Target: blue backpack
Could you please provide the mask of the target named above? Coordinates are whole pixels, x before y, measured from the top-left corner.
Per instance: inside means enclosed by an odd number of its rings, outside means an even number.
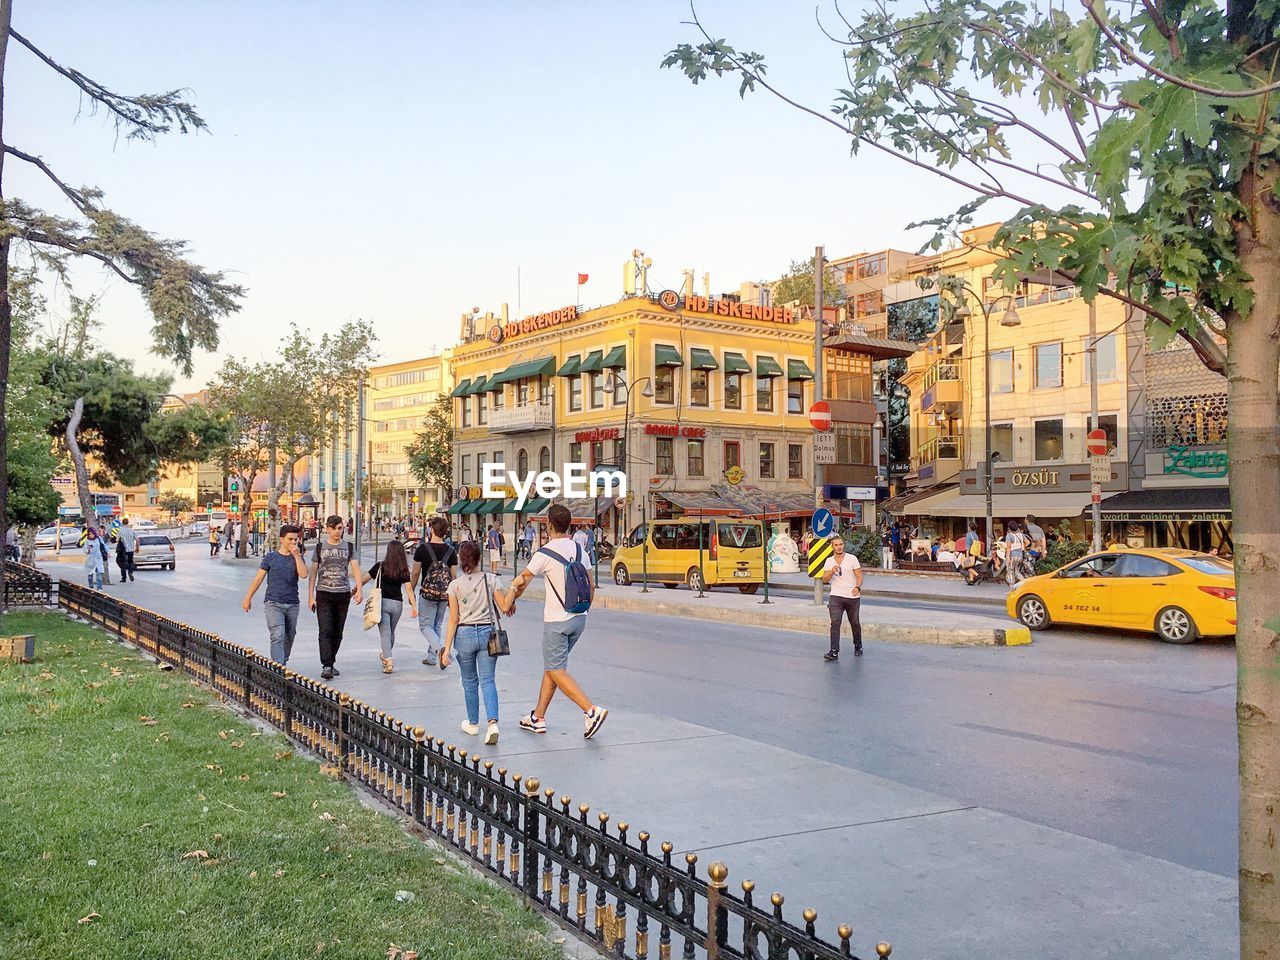
[[[568,613],[573,615],[585,613],[590,609],[593,597],[593,590],[589,574],[582,560],[581,547],[575,543],[575,558],[569,561],[559,554],[546,548],[541,548],[538,552],[562,563],[565,583],[565,592],[562,597],[549,576],[546,582]]]

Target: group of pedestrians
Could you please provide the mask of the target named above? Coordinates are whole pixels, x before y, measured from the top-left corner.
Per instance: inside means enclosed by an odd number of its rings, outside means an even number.
[[[109,581],[109,568],[112,553],[105,528],[89,525],[81,537],[81,548],[85,558],[84,563],[87,584],[90,589],[101,590]],[[135,558],[138,532],[130,525],[128,518],[123,518],[117,535],[115,557],[121,583],[135,581]]]
[[[536,576],[544,577],[547,589],[543,607],[542,672],[536,706],[518,722],[521,728],[536,734],[546,733],[546,711],[558,691],[583,710],[585,738],[595,736],[609,712],[589,698],[568,671],[569,656],[583,634],[592,597],[586,552],[570,538],[571,514],[558,504],[549,510],[551,540],[531,555],[524,571],[507,587],[498,573],[481,570],[481,542],[467,539],[456,546],[449,540],[450,526],[443,517],[433,517],[409,567],[402,541],[390,540],[383,556],[366,571],[361,571],[341,517],[331,515],[307,565],[299,544],[300,528],[290,525],[281,526],[279,548],[265,555],[241,605],[249,613],[253,598],[265,581],[264,607],[273,660],[286,664],[293,650],[300,609],[300,584],[307,581],[308,605],[317,615],[322,679],[340,676],[336,662],[351,601],[361,605],[365,586],[372,583],[378,592],[380,655],[383,673],[393,673],[396,630],[407,606],[427,644],[422,664],[443,670],[456,661],[461,680],[466,718],[460,729],[495,745],[499,735],[499,700],[495,676],[498,659],[510,651],[501,617],[515,615],[516,602]]]

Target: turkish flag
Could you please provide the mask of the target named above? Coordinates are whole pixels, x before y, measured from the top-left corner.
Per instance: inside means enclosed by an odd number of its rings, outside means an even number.
[[[577,282],[579,286],[583,285],[587,282],[589,278],[588,274],[584,273],[577,273]]]

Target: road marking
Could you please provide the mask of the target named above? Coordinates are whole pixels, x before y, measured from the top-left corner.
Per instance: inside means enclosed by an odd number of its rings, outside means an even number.
[[[962,728],[1025,740],[1043,744],[1067,748],[1102,756],[1133,760],[1161,767],[1181,767],[1178,763],[1129,751],[1099,746],[1076,741],[1044,736],[1021,731],[967,722],[956,724]]]

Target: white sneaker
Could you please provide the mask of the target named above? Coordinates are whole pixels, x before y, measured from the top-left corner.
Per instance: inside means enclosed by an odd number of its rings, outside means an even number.
[[[584,738],[590,739],[595,735],[603,724],[608,714],[608,710],[602,706],[594,705],[591,710],[584,715],[585,719],[585,723]]]
[[[469,735],[474,736],[479,733],[479,725],[468,721],[463,721],[460,725],[460,729],[465,733]]]
[[[499,727],[497,721],[490,721],[483,741],[487,745],[496,745],[499,739]]]

